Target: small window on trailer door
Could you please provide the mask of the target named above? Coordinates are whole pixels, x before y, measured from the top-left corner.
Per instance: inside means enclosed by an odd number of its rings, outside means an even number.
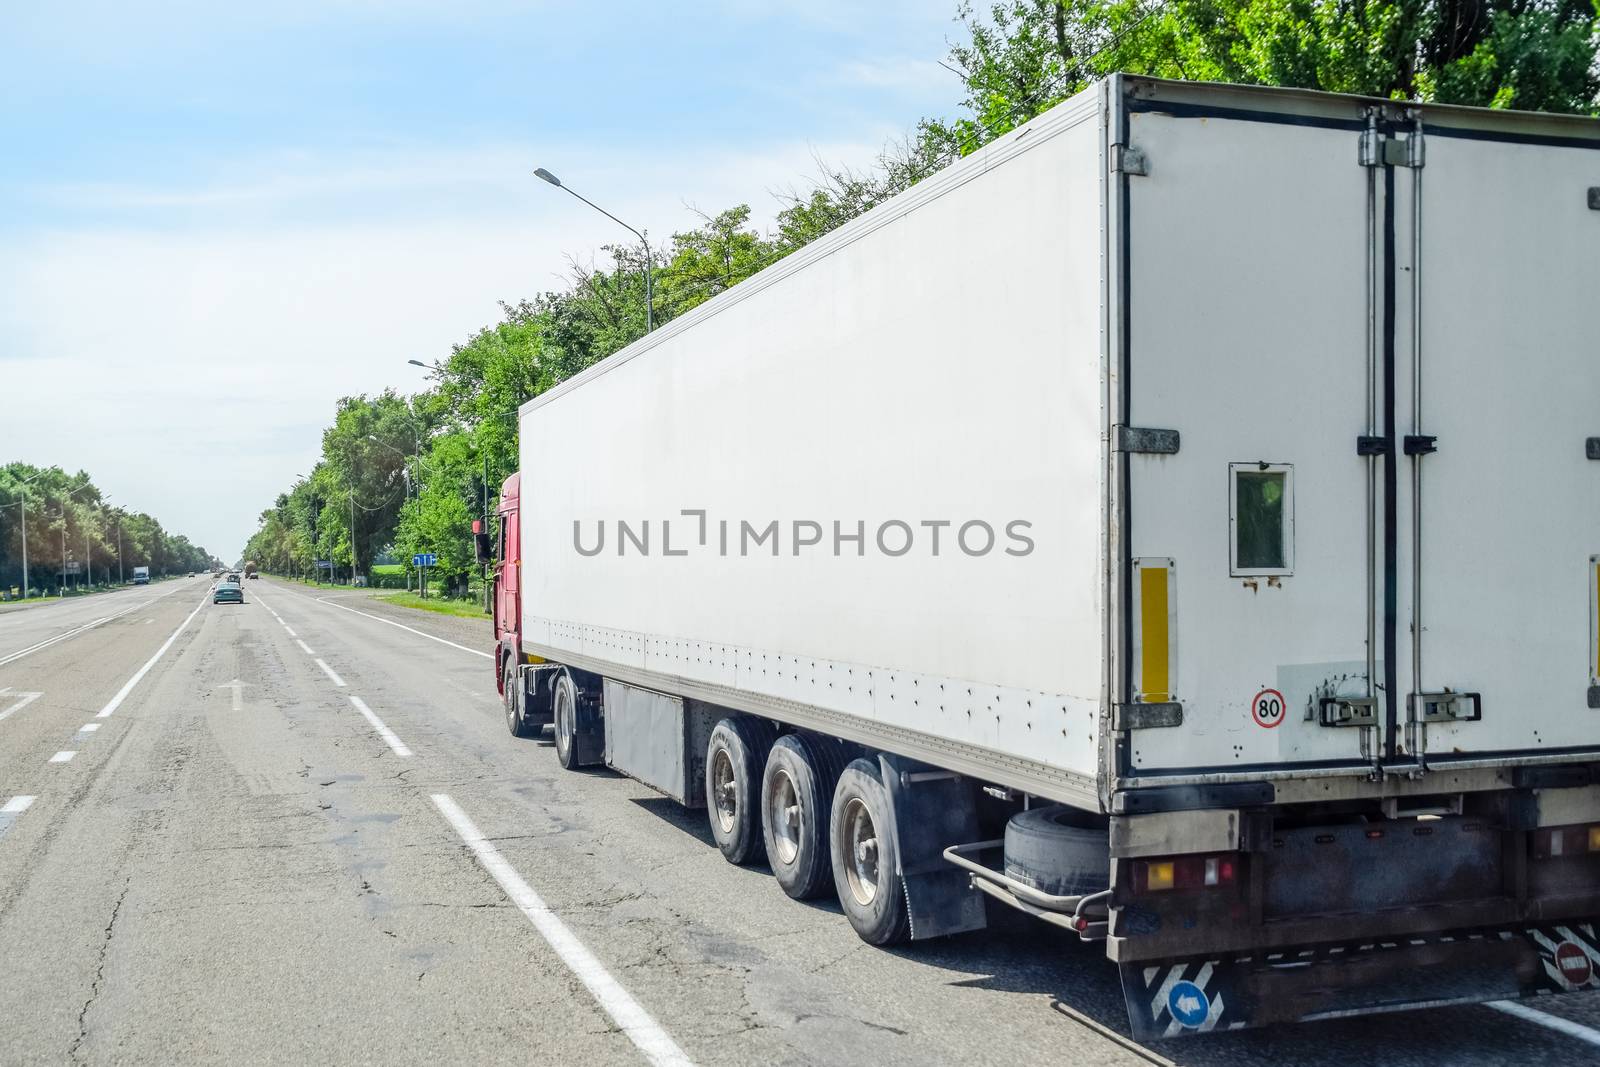
[[[1259,576],[1290,575],[1294,571],[1293,465],[1258,462],[1229,464],[1230,572],[1232,576]]]

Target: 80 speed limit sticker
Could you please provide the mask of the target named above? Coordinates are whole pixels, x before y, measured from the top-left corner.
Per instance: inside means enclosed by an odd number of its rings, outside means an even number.
[[[1263,689],[1253,699],[1251,705],[1251,714],[1254,721],[1258,726],[1269,729],[1277,727],[1285,719],[1286,705],[1283,695],[1275,689]]]

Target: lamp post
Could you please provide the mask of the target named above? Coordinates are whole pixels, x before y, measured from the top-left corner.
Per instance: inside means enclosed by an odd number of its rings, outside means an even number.
[[[23,581],[22,588],[22,596],[24,600],[28,597],[29,587],[29,572],[27,538],[26,505],[26,487],[45,473],[41,471],[30,478],[19,483],[19,491],[20,499],[18,503],[20,511],[21,535],[22,570]]]
[[[559,178],[543,167],[534,170],[534,175],[549,184],[563,190],[631,232],[641,240],[646,253],[645,266],[647,326],[647,333],[653,331],[653,280],[652,259],[648,241],[641,232],[563,184]]]

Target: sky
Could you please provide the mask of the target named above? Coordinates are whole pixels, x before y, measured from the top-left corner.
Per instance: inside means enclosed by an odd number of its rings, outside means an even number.
[[[116,505],[147,512],[228,561],[239,553],[263,508],[313,466],[339,396],[423,389],[426,379],[407,359],[435,360],[498,316],[498,305],[559,287],[570,256],[585,261],[626,232],[530,175],[540,165],[655,239],[695,225],[697,214],[747,202],[761,226],[782,206],[774,193],[807,186],[820,160],[862,166],[923,116],[953,114],[962,86],[940,63],[957,31],[954,0],[811,0],[804,4],[711,0],[683,4],[382,0],[281,0],[271,5],[83,0],[11,6],[0,19],[0,459],[87,470]]]

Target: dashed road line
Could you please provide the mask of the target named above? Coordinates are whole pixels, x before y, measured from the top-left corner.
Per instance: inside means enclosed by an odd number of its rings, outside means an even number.
[[[90,734],[96,732],[101,729],[102,724],[98,723],[87,723],[80,727],[78,733],[81,734]]]
[[[479,862],[599,1004],[606,1013],[651,1063],[661,1067],[690,1067],[692,1061],[653,1018],[611,974],[558,916],[552,911],[456,803],[446,794],[433,794],[431,799]]]
[[[82,625],[0,658],[0,666],[4,666],[15,661],[126,615],[149,607],[154,603],[165,598],[178,590],[175,588],[154,598],[134,604],[122,610]]]
[[[203,599],[190,614],[173,632],[148,661],[132,676],[109,702],[97,713],[97,718],[106,718],[113,714],[130,693],[171,646],[177,638],[205,605],[207,601]]]
[[[349,699],[352,704],[363,716],[397,756],[404,758],[412,758],[413,752],[394,733],[365,703],[360,697],[350,694]]]
[[[316,654],[303,640],[296,638],[297,643],[306,654],[314,657]]]
[[[26,795],[18,795],[10,798],[4,805],[0,805],[0,837],[4,836],[16,819],[30,807],[36,800],[36,796]]]
[[[56,752],[48,761],[50,763],[66,763],[71,761],[78,753],[74,750],[65,750]]]
[[[7,708],[0,712],[0,720],[6,719],[41,697],[43,694],[39,692],[17,692],[13,695],[19,698]],[[9,688],[0,692],[8,694],[13,692]]]
[[[298,639],[296,632],[285,623],[281,623],[290,637]]]
[[[1488,1001],[1485,1006],[1503,1013],[1552,1030],[1600,1048],[1600,1032],[1567,1019],[1555,1016],[1514,1001]]]
[[[336,687],[346,687],[345,681],[336,673],[331,669],[325,661],[320,658],[316,658],[315,661],[318,665],[327,675]]]

